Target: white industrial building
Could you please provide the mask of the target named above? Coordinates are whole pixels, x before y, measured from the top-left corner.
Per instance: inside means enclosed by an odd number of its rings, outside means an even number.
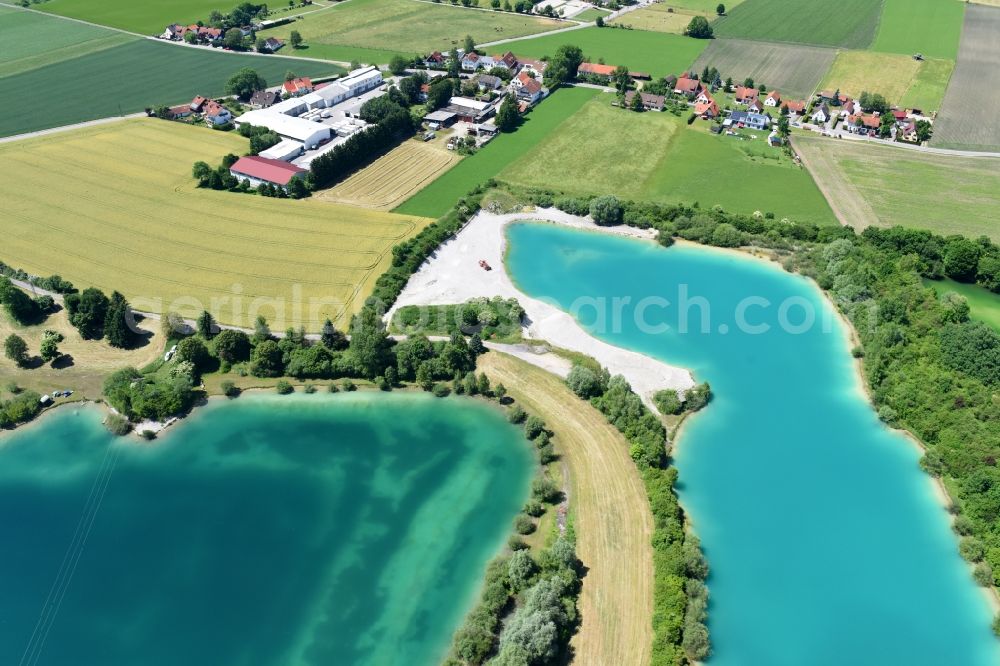
[[[311,93],[279,102],[269,107],[247,112],[235,119],[236,126],[246,124],[267,128],[282,137],[283,141],[262,154],[264,157],[282,160],[294,159],[304,150],[315,150],[320,143],[330,140],[332,135],[330,126],[321,122],[321,109],[332,107],[347,100],[375,89],[383,83],[381,72],[375,67],[365,67],[351,72],[345,76]],[[332,129],[339,135],[344,137],[358,130],[358,126],[340,123]]]

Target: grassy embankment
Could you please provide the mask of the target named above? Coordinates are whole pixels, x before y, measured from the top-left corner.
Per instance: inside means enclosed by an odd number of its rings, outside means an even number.
[[[943,235],[961,234],[974,238],[984,234],[1000,241],[1000,229],[996,224],[996,194],[1000,189],[1000,158],[967,158],[921,153],[895,147],[834,140],[797,132],[792,139],[796,148],[842,222],[859,230],[870,225],[887,227],[897,225],[930,230]]]
[[[600,412],[574,395],[558,377],[507,355],[491,352],[479,358],[479,368],[487,373],[493,383],[502,382],[513,397],[530,412],[540,415],[556,434],[555,442],[569,476],[569,494],[577,536],[577,553],[588,569],[580,597],[581,626],[572,643],[578,664],[648,664],[652,639],[651,625],[653,570],[651,546],[652,518],[643,482],[628,454],[628,443]]]
[[[410,57],[438,50],[445,52],[459,45],[465,35],[471,35],[477,43],[537,34],[572,24],[510,12],[489,12],[461,7],[408,0],[352,0],[346,3],[310,14],[292,23],[261,32],[261,36],[287,39],[293,29],[303,36],[304,47],[296,51],[298,55],[344,61],[356,60],[373,63],[388,63],[392,56],[399,54]]]
[[[190,175],[193,162],[200,159],[216,165],[226,153],[245,153],[247,141],[237,135],[152,119],[141,119],[0,145],[0,170],[9,175],[0,184],[0,198],[11,203],[0,218],[0,232],[5,236],[0,261],[38,275],[60,274],[80,287],[96,286],[108,293],[119,289],[139,311],[160,312],[172,309],[191,319],[219,298],[219,322],[250,328],[259,309],[277,332],[300,324],[315,332],[328,315],[343,326],[389,264],[391,246],[421,231],[431,220],[309,200],[295,201],[198,189]]]
[[[720,204],[724,209],[742,213],[773,212],[777,217],[833,225],[837,220],[809,175],[780,150],[766,146],[766,132],[756,133],[757,139],[710,135],[703,120],[689,127],[683,119],[664,113],[649,112],[639,114],[610,106],[611,95],[602,95],[594,99],[515,163],[500,173],[499,179],[521,186],[547,188],[573,195],[613,193],[623,198],[671,203],[699,203],[704,209]]]

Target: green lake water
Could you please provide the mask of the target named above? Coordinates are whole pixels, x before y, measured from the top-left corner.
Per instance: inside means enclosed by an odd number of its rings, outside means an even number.
[[[66,407],[24,430],[0,437],[0,664],[124,666],[378,666],[440,663],[454,630],[473,603],[487,562],[498,550],[527,494],[535,460],[523,437],[496,409],[465,399],[438,400],[423,394],[352,393],[336,395],[247,395],[233,402],[213,402],[151,444],[108,436],[95,409]]]
[[[991,613],[985,594],[972,580],[929,479],[918,467],[919,452],[902,436],[887,429],[877,419],[860,390],[842,328],[829,305],[809,282],[764,262],[693,247],[661,248],[652,243],[537,224],[518,224],[508,228],[508,269],[526,294],[556,303],[602,339],[693,370],[699,381],[710,381],[715,397],[708,407],[685,425],[676,459],[680,474],[679,491],[711,563],[709,624],[715,652],[709,663],[720,666],[841,666],[845,665],[974,666],[1000,663],[1000,648],[990,629]],[[809,310],[817,322],[805,327]]]

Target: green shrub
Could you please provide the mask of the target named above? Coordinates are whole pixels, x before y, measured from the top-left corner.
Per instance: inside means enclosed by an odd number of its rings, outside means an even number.
[[[116,436],[123,436],[128,434],[132,429],[132,424],[123,415],[112,413],[105,418],[104,423],[109,432]]]
[[[288,381],[282,380],[277,383],[275,387],[276,391],[280,395],[285,395],[290,394],[294,392],[294,387]]]
[[[510,408],[507,417],[509,422],[515,424],[519,424],[524,422],[527,416],[523,408],[516,404]]]
[[[226,397],[233,398],[239,396],[241,392],[232,380],[225,380],[221,382],[220,387],[223,393]]]
[[[447,397],[451,393],[451,389],[447,384],[442,382],[438,382],[433,385],[432,391],[435,396],[441,398]]]
[[[533,520],[527,515],[523,513],[517,515],[514,521],[514,528],[517,533],[521,535],[527,535],[532,533],[536,529]]]

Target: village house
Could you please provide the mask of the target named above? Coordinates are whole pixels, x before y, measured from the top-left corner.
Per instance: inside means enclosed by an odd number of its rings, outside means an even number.
[[[493,55],[494,67],[500,67],[512,71],[517,67],[518,61],[512,52],[509,51],[501,55]]]
[[[714,101],[712,96],[706,89],[702,88],[694,99],[695,104],[706,104],[710,103]]]
[[[771,119],[766,115],[745,111],[733,111],[726,123],[740,127],[744,127],[752,129],[761,130],[767,129],[771,123]]]
[[[521,72],[512,81],[511,85],[515,91],[516,96],[518,100],[525,101],[532,105],[537,103],[544,96],[544,92],[540,83],[525,72]]]
[[[639,92],[640,98],[643,109],[647,111],[663,111],[666,100],[665,96]],[[630,90],[625,93],[625,105],[630,108],[633,102],[636,92]]]
[[[685,76],[682,76],[677,79],[673,89],[674,93],[686,96],[690,99],[699,94],[702,90],[701,82],[696,79],[689,78]]]
[[[789,114],[793,114],[799,116],[803,115],[807,106],[805,101],[793,100],[784,100],[782,103],[782,108],[787,110]]]
[[[424,61],[425,66],[431,69],[444,68],[447,61],[447,56],[438,51],[435,51],[427,56]]]
[[[258,187],[266,183],[286,189],[293,178],[305,178],[306,170],[283,161],[256,156],[241,157],[241,158],[230,167],[231,175],[241,181],[247,182],[254,187]]]
[[[749,105],[758,100],[759,92],[757,89],[751,87],[741,86],[737,86],[735,90],[734,97],[735,102],[739,104]]]
[[[826,124],[832,117],[829,107],[826,102],[822,102],[814,112],[811,117],[811,120],[816,123],[822,124]]]
[[[698,101],[695,103],[694,110],[695,115],[707,120],[711,120],[719,117],[720,113],[719,107],[711,95],[706,92],[699,96]]]
[[[543,82],[544,78],[544,73],[548,66],[547,62],[530,59],[519,59],[521,70],[519,71],[533,73],[539,82]]]
[[[473,72],[483,68],[488,70],[492,68],[493,64],[493,59],[488,56],[482,56],[475,52],[470,52],[461,57],[461,67],[463,71]]]
[[[764,106],[759,99],[755,99],[747,105],[747,110],[756,113],[764,113]]]
[[[268,108],[281,100],[280,94],[276,92],[260,90],[262,91],[255,91],[251,97],[248,104],[251,108],[258,109]]]
[[[595,63],[584,62],[579,65],[578,72],[578,78],[586,78],[588,77],[600,79],[607,82],[614,73],[616,68],[614,66]]]
[[[844,128],[853,133],[868,134],[870,135],[878,131],[881,125],[881,120],[879,116],[872,114],[856,114],[848,118]]]
[[[285,93],[292,96],[296,96],[305,95],[312,92],[314,89],[313,83],[309,77],[301,77],[284,82],[282,87]]]
[[[847,98],[847,101],[843,103],[840,110],[841,116],[846,118],[847,117],[862,113],[862,109],[860,103],[854,99]]]
[[[231,112],[225,107],[214,101],[210,101],[205,104],[204,111],[204,116],[207,122],[213,125],[218,126],[224,125],[231,122],[233,119]]]
[[[168,118],[174,120],[191,116],[193,112],[191,108],[190,104],[182,104],[184,105],[173,106],[168,109]]]
[[[767,96],[763,103],[765,107],[779,108],[781,104],[781,97],[779,91],[772,91]]]
[[[190,104],[190,108],[192,112],[197,113],[201,113],[205,105],[208,100],[204,97],[199,95],[194,98]]]
[[[920,142],[916,121],[910,120],[897,131],[896,136],[898,140],[910,143],[919,144]]]
[[[486,91],[491,92],[499,90],[503,87],[503,80],[496,76],[482,74],[477,77],[476,80],[478,86],[481,91]]]
[[[277,51],[283,47],[285,43],[284,41],[273,37],[269,37],[271,38],[266,39],[264,45],[265,50],[273,53]]]
[[[838,91],[833,91],[825,90],[819,92],[817,96],[821,101],[831,103],[838,107],[851,101],[849,96]]]

